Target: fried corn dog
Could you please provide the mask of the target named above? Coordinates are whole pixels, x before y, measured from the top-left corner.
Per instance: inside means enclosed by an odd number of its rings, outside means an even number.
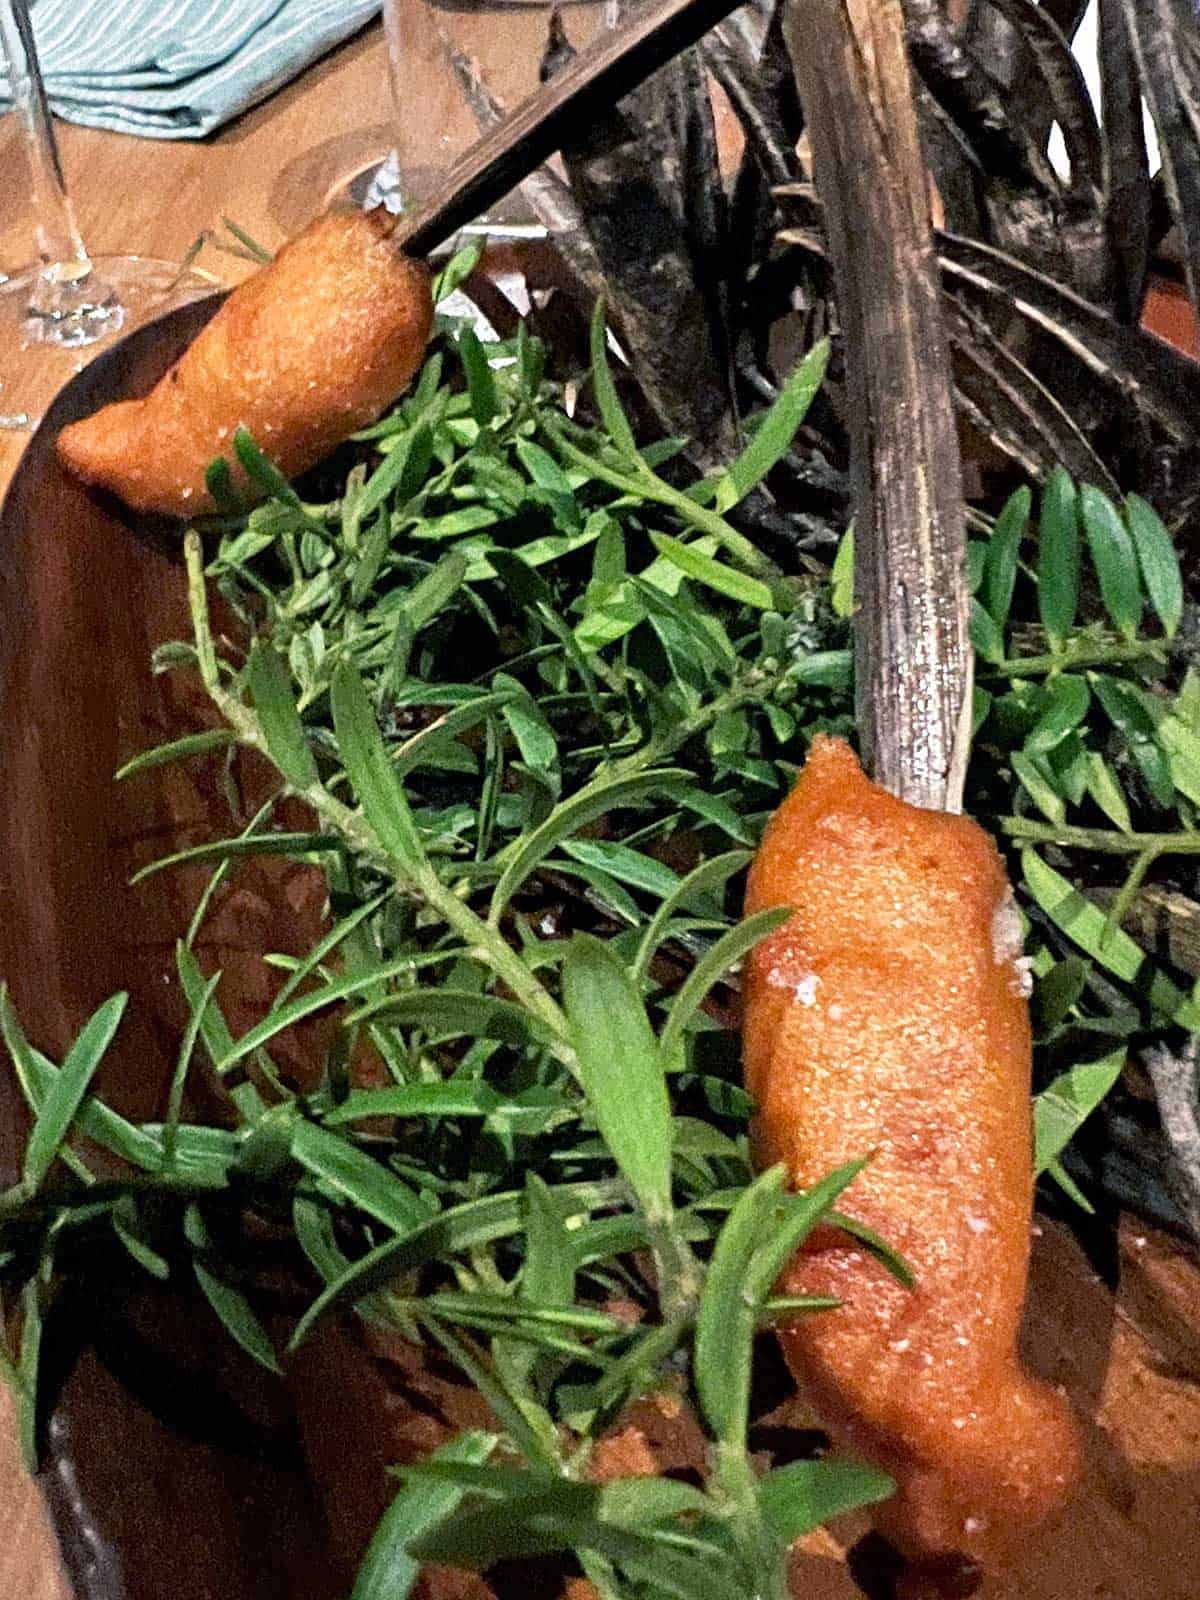
[[[953,1554],[987,1566],[1061,1503],[1077,1467],[1076,1432],[1064,1400],[1020,1368],[1016,1345],[1026,1285],[1033,1187],[1030,1104],[1031,1041],[1020,923],[998,852],[985,833],[969,819],[917,809],[870,783],[847,743],[816,739],[798,784],[771,821],[750,874],[746,910],[790,904],[795,915],[756,948],[748,964],[744,1032],[746,1081],[757,1106],[756,1155],[765,1164],[784,1161],[795,1186],[807,1187],[837,1165],[873,1151],[875,1156],[844,1196],[843,1211],[873,1228],[905,1257],[917,1279],[910,1293],[846,1233],[825,1229],[793,1261],[779,1292],[837,1296],[843,1307],[783,1331],[785,1357],[836,1437],[892,1472],[899,1490],[877,1510],[876,1526],[910,1561],[935,1567]]]
[[[375,420],[406,386],[423,359],[432,319],[429,273],[422,262],[406,257],[387,234],[393,220],[381,212],[325,213],[280,251],[274,260],[237,289],[150,393],[142,399],[118,402],[62,430],[56,445],[64,465],[85,482],[111,491],[136,510],[188,517],[214,509],[205,485],[205,468],[220,454],[229,458],[237,486],[251,499],[254,491],[233,457],[232,436],[243,425],[287,477],[294,477],[317,463],[348,435]]]

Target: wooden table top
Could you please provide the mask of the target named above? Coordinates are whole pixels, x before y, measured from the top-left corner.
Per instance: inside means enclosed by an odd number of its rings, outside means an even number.
[[[1191,1600],[1200,1566],[1200,1281],[1193,1260],[1179,1244],[1126,1218],[1121,1227],[1116,1294],[1109,1291],[1065,1228],[1045,1224],[1035,1240],[1029,1339],[1043,1367],[1069,1391],[1088,1427],[1088,1472],[1066,1526],[1037,1543],[1017,1570],[988,1583],[985,1600]],[[271,249],[317,212],[333,185],[387,147],[391,109],[382,34],[375,26],[327,57],[287,88],[216,136],[202,143],[143,140],[66,126],[59,133],[83,233],[95,253],[133,250],[178,259],[202,230],[229,216]],[[21,1469],[13,1442],[9,1399],[0,1387],[0,1596],[34,1600],[70,1600],[39,1493]],[[840,1566],[838,1539],[825,1534],[802,1560],[801,1591],[814,1600],[849,1600],[854,1591]],[[0,433],[0,495],[6,487],[22,448],[22,436]],[[13,185],[0,192],[0,261],[15,224]],[[250,269],[233,258],[206,252],[202,262],[232,284]],[[0,123],[0,173],[15,170],[14,130],[9,119]]]

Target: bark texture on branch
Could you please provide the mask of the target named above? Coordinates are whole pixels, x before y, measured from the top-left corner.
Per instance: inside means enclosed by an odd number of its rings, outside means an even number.
[[[961,473],[948,352],[929,214],[927,177],[920,150],[900,0],[788,0],[785,27],[813,151],[814,176],[823,203],[848,375],[856,518],[856,622],[858,718],[865,762],[877,781],[906,800],[928,808],[959,810],[969,728],[971,674]]]

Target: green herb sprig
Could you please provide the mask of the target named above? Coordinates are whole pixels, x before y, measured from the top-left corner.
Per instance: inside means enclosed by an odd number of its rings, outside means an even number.
[[[212,879],[176,954],[190,1015],[163,1124],[132,1124],[88,1092],[121,1006],[102,1008],[61,1067],[32,1048],[5,998],[0,1026],[36,1124],[22,1183],[0,1201],[0,1271],[17,1315],[6,1365],[34,1449],[40,1321],[82,1238],[114,1240],[137,1272],[191,1275],[232,1337],[269,1369],[284,1362],[256,1308],[253,1272],[223,1251],[249,1216],[290,1226],[310,1300],[289,1341],[294,1350],[322,1316],[351,1310],[447,1353],[489,1401],[495,1430],[466,1436],[404,1478],[361,1571],[354,1598],[409,1593],[422,1559],[484,1565],[503,1556],[572,1551],[602,1595],[783,1596],[787,1545],[826,1517],[891,1492],[882,1473],[833,1458],[756,1473],[748,1451],[754,1334],[777,1315],[827,1314],[830,1302],[772,1299],[779,1268],[857,1175],[852,1165],[803,1196],[784,1194],[782,1170],[752,1175],[735,1038],[724,1024],[739,963],[785,912],[740,922],[739,874],[815,731],[852,732],[849,538],[829,573],[783,578],[736,527],[737,505],[787,450],[825,370],[824,346],[804,361],[730,468],[687,490],[663,475],[679,442],[642,447],[616,396],[599,313],[592,329],[593,424],[569,414],[545,349],[529,332],[489,346],[463,328],[432,354],[410,396],[358,440],[363,455],[326,498],[285,482],[245,434],[236,454],[267,499],[246,513],[216,468],[215,548],[186,540],[193,638],[158,652],[159,671],[195,666],[225,726],[138,756],[123,782],[169,762],[203,762],[231,776],[246,750],[271,762],[280,792],[225,840],[174,853],[149,870],[210,861]],[[1122,931],[1123,909],[1159,863],[1192,853],[1200,791],[1200,707],[1184,644],[1184,600],[1170,538],[1142,501],[1117,506],[1055,473],[1033,525],[1030,491],[1019,491],[971,550],[979,686],[969,809],[1021,847],[1043,1089],[1034,1106],[1038,1164],[1073,1189],[1060,1157],[1141,1038],[1195,1025],[1196,1002]],[[305,957],[270,956],[282,983],[267,1015],[236,1039],[222,1012],[222,982],[198,963],[205,920],[246,858],[266,853],[313,865],[329,883],[328,928]],[[594,1446],[637,1398],[665,1387],[693,1401],[713,1465],[704,1491],[668,1480],[588,1482]],[[288,1028],[319,1013],[337,1021],[313,1086],[292,1083],[274,1049]],[[232,1123],[211,1128],[185,1119],[186,1086],[196,1071],[226,1087]],[[1107,912],[1057,867],[1134,858]],[[125,1165],[119,1178],[70,1143],[74,1131]],[[282,829],[282,803],[307,807],[312,825]],[[378,1069],[374,1087],[349,1070],[366,1053]],[[902,1281],[904,1265],[867,1238]]]

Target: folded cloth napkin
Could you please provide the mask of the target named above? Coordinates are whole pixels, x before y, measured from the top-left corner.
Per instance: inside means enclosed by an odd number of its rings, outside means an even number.
[[[168,139],[201,138],[278,89],[331,47],[361,28],[379,11],[381,0],[33,0],[30,11],[43,74],[53,111],[68,121],[116,131]],[[0,69],[0,110],[9,105],[8,78]]]

